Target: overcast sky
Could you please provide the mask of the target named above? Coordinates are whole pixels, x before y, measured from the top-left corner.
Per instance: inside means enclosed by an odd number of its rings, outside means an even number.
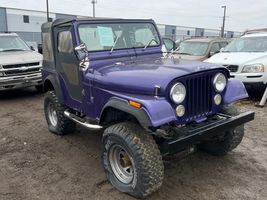
[[[243,31],[246,29],[267,27],[267,0],[161,0],[98,0],[96,7],[96,16],[103,17],[130,18],[153,18],[157,23],[161,23],[185,26],[194,26],[208,28],[220,29],[222,22],[223,9],[221,8],[222,4],[227,6],[226,30]],[[49,0],[51,12],[67,13],[77,15],[92,16],[92,7],[91,0]],[[46,11],[46,0],[0,0],[0,7],[8,7]]]

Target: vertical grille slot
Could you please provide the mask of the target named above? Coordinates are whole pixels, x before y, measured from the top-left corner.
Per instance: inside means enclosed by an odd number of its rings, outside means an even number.
[[[211,111],[212,107],[212,101],[211,96],[212,98],[211,85],[212,76],[211,74],[207,74],[202,76],[196,77],[188,78],[185,82],[187,89],[187,95],[186,114],[186,118],[190,120],[193,118]]]

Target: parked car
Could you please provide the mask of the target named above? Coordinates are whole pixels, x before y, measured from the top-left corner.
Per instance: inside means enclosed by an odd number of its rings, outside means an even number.
[[[248,89],[253,88],[262,90],[266,88],[267,80],[267,31],[261,30],[255,31],[251,30],[246,32],[243,36],[234,40],[228,45],[219,53],[208,59],[204,61],[206,62],[220,64],[225,66],[230,72],[232,77],[242,81]]]
[[[103,129],[101,159],[107,178],[114,187],[135,197],[142,198],[157,190],[162,184],[164,173],[162,157],[197,147],[213,155],[224,155],[238,146],[244,136],[244,123],[253,120],[254,112],[239,113],[231,103],[239,99],[247,97],[247,93],[241,81],[228,79],[230,75],[228,70],[224,67],[197,62],[179,60],[166,57],[162,57],[162,50],[163,42],[153,20],[87,18],[67,20],[59,19],[53,22],[42,25],[42,33],[44,64],[42,72],[45,92],[44,110],[49,130],[54,134],[63,135],[75,131],[76,123],[91,129]]]
[[[174,56],[178,58],[189,60],[195,60],[202,61],[219,52],[221,48],[225,47],[229,42],[229,40],[228,39],[218,38],[190,38],[180,42],[179,47],[175,52]]]
[[[41,75],[42,59],[42,55],[41,55],[32,49],[15,33],[0,33],[0,90],[6,90],[25,87],[35,86],[38,91],[42,91],[42,79]]]

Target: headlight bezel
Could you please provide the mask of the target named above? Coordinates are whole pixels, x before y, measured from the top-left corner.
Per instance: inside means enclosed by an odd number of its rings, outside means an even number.
[[[181,104],[185,100],[187,93],[185,85],[181,82],[177,82],[179,83],[174,84],[171,89],[170,92],[170,99],[176,104]],[[177,100],[174,96],[175,91],[177,88],[178,87],[182,87],[182,89],[184,92],[183,97],[179,100]]]
[[[244,65],[242,69],[241,73],[264,73],[265,69],[265,68],[264,64],[260,63],[256,63],[254,64]],[[247,68],[252,68],[255,67],[257,68],[258,66],[258,71],[254,71],[246,69]]]
[[[220,72],[216,74],[215,75],[213,78],[213,82],[212,80],[213,86],[216,92],[220,93],[224,91],[227,85],[227,77],[222,73]],[[219,86],[218,88],[218,84],[217,86],[219,80],[217,80],[221,77],[223,77],[225,81],[224,82],[224,86],[220,88]]]

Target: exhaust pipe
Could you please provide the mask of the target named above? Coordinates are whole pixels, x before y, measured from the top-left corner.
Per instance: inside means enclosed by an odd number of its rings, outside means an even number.
[[[102,129],[103,127],[99,125],[94,124],[90,124],[84,121],[84,123],[82,119],[71,113],[66,110],[65,109],[64,114],[65,116],[71,120],[89,129],[94,129],[94,130],[98,129]]]

